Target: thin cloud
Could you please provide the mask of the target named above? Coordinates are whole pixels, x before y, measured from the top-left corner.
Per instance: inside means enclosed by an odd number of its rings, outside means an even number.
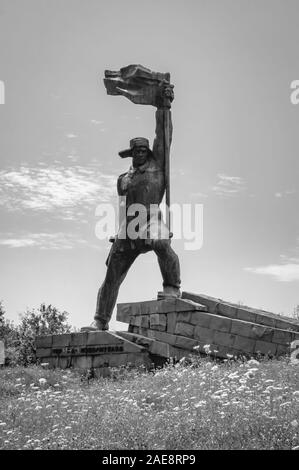
[[[79,244],[83,245],[87,244],[87,241],[73,234],[68,234],[60,232],[55,233],[27,233],[23,235],[18,237],[15,235],[8,235],[4,238],[0,238],[0,245],[5,246],[11,248],[22,248],[35,247],[41,249],[59,250],[64,249],[71,249]]]
[[[104,123],[104,121],[103,121],[92,119],[90,122],[95,125],[100,125]]]
[[[109,202],[116,192],[116,176],[99,171],[98,165],[90,165],[85,167],[78,165],[67,167],[58,164],[46,167],[34,167],[22,166],[18,169],[4,170],[0,170],[0,205],[10,211],[22,210],[23,211],[46,212],[68,220],[76,217],[78,211],[89,209],[102,202]]]
[[[223,174],[218,174],[218,181],[216,185],[211,188],[217,196],[224,197],[233,197],[242,192],[246,189],[245,181],[241,177],[237,176],[231,176]]]
[[[79,137],[77,135],[72,133],[68,133],[67,135],[66,133],[66,137],[70,139],[73,139]]]
[[[278,281],[282,282],[286,282],[299,281],[299,263],[288,263],[286,264],[276,264],[266,266],[256,267],[255,268],[249,267],[245,268],[246,271],[256,274],[262,275],[266,275],[274,277]]]

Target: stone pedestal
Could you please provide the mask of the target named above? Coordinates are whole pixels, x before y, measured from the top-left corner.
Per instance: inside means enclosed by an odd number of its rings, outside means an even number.
[[[153,362],[160,365],[163,360],[171,359],[178,360],[196,351],[205,355],[207,344],[214,357],[225,358],[229,355],[253,357],[260,354],[274,356],[279,356],[290,353],[290,346],[292,342],[299,339],[299,322],[290,318],[259,310],[233,304],[211,297],[183,292],[182,297],[131,303],[117,304],[117,320],[128,324],[128,331],[113,332],[109,331],[94,331],[57,335],[41,336],[36,339],[37,357],[44,363],[49,363],[49,367],[88,369],[94,369],[98,371],[106,371],[112,367],[117,367],[126,365],[150,367]]]
[[[36,338],[37,357],[44,363],[48,363],[50,367],[54,368],[58,367],[64,369],[71,367],[84,370],[93,368],[98,370],[127,365],[138,366],[143,365],[148,368],[151,364],[148,351],[142,346],[133,343],[113,332],[101,331],[95,331],[93,332],[84,332],[67,334],[40,336]]]

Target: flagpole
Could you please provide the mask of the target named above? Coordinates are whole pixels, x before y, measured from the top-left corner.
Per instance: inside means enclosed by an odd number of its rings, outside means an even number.
[[[170,205],[170,137],[169,133],[170,123],[170,109],[163,109],[164,132],[164,152],[165,170],[164,168],[165,174],[165,184],[166,206],[166,224],[170,234],[171,228]]]

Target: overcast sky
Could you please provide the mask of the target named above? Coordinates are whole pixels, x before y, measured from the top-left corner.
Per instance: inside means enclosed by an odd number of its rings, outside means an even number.
[[[195,251],[185,251],[183,241],[175,240],[173,246],[180,258],[183,290],[210,295],[289,315],[299,302],[298,144],[299,105],[292,105],[290,99],[290,83],[299,78],[298,46],[299,40],[299,1],[266,0],[125,0],[0,0],[0,78],[5,84],[5,104],[0,106],[0,257],[1,261],[0,294],[9,318],[17,321],[20,312],[46,302],[69,311],[71,324],[79,327],[90,323],[94,313],[97,290],[106,272],[105,261],[111,244],[95,237],[96,205],[115,200],[117,176],[128,168],[129,161],[118,158],[118,151],[127,147],[130,139],[139,135],[154,139],[154,108],[134,105],[123,97],[107,96],[102,80],[105,69],[116,69],[137,62],[158,72],[170,72],[175,88],[173,111],[174,132],[171,153],[171,195],[173,203],[203,203],[204,236],[202,249]],[[119,302],[154,299],[162,283],[155,255],[150,253],[138,258],[120,289]],[[127,327],[112,320],[111,327]]]

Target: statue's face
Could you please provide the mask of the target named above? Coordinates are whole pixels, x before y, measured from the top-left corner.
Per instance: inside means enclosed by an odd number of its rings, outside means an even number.
[[[132,149],[133,162],[133,166],[135,167],[142,166],[147,160],[148,152],[148,148],[143,146],[137,146]]]

